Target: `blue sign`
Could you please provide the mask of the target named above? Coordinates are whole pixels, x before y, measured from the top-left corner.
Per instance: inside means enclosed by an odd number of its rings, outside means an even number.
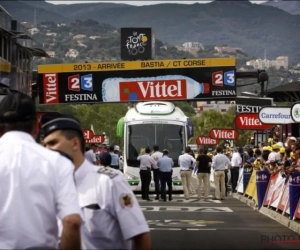
[[[244,192],[245,192],[248,185],[249,181],[251,177],[252,171],[252,167],[244,166],[243,169],[243,188]]]
[[[89,91],[93,91],[93,79],[92,74],[87,74],[89,75],[85,75],[81,76],[81,89],[84,90]]]
[[[229,72],[224,72],[224,85],[231,86],[235,86],[235,72],[233,71],[227,71]]]
[[[188,139],[192,138],[194,135],[194,126],[192,120],[189,118],[187,118],[187,123],[186,125],[187,129],[187,133]]]
[[[298,204],[300,196],[300,172],[292,172],[290,176],[289,183],[289,188],[290,206],[290,216],[289,214],[290,219],[293,219],[294,214]]]
[[[257,193],[258,205],[258,209],[260,209],[262,207],[264,200],[265,195],[267,190],[270,178],[270,175],[268,171],[257,171],[256,174],[256,183]]]

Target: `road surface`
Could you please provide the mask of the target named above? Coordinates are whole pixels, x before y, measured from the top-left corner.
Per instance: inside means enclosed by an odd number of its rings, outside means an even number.
[[[154,194],[152,202],[145,201],[141,200],[141,196],[137,194],[138,200],[143,210],[152,234],[153,249],[238,249],[300,249],[300,235],[294,232],[262,214],[238,200],[230,196],[225,201],[220,201],[208,200],[207,202],[196,199],[196,196],[192,196],[188,201],[184,199],[183,195],[174,195],[172,202],[154,201]]]

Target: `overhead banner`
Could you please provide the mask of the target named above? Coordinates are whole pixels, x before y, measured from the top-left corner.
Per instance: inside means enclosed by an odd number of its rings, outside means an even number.
[[[260,122],[264,124],[274,124],[278,125],[283,124],[289,124],[294,123],[294,122],[291,116],[291,109],[290,107],[282,106],[284,107],[274,106],[265,106],[260,109],[258,116]]]
[[[174,60],[113,62],[41,65],[38,66],[38,85],[40,92],[39,96],[40,104],[81,103],[124,102],[154,101],[163,100],[175,101],[176,100],[190,100],[194,101],[210,99],[218,100],[225,99],[232,99],[236,97],[236,81],[235,77],[236,69],[236,62],[235,58],[214,58],[210,59],[194,59]]]
[[[236,104],[236,114],[243,113],[258,113],[260,109],[264,106],[272,106],[273,104],[273,98],[269,98],[251,97],[237,96],[235,100]]]

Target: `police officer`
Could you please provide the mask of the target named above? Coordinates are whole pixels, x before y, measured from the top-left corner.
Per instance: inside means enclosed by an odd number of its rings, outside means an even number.
[[[148,146],[145,150],[145,154],[143,155],[138,156],[137,160],[141,161],[140,162],[140,171],[142,198],[143,200],[152,201],[149,197],[149,188],[151,181],[151,169],[156,169],[157,167],[157,165],[155,161],[150,155],[151,150],[150,149]]]
[[[172,168],[174,165],[174,163],[172,159],[168,157],[169,151],[166,149],[164,149],[163,152],[163,157],[159,160],[158,160],[157,164],[159,168],[160,173],[161,191],[161,196],[164,201],[166,201],[166,183],[168,186],[169,199],[171,202],[172,198]]]
[[[153,168],[153,178],[155,186],[155,191],[156,195],[155,200],[159,200],[160,186],[160,182],[159,184],[160,178],[160,173],[159,168],[155,168],[154,170]],[[158,160],[162,158],[163,154],[163,153],[159,151],[159,147],[158,145],[154,145],[153,147],[153,151],[154,151],[151,155],[152,158],[157,162],[158,162]]]
[[[36,142],[35,139],[39,131],[35,105],[31,98],[21,93],[10,94],[4,98],[0,104],[0,156],[0,230],[0,249],[28,249],[32,248],[41,249],[47,248],[52,249],[57,249],[58,245],[58,234],[57,217],[62,221],[64,229],[62,233],[60,245],[61,249],[80,249],[80,239],[81,211],[78,205],[77,193],[73,178],[74,167],[71,161],[57,153],[46,149]]]
[[[138,203],[128,183],[123,174],[120,171],[105,167],[111,165],[111,157],[109,153],[102,153],[100,157],[102,166],[96,166],[84,159],[84,139],[81,127],[76,118],[62,118],[54,119],[43,125],[44,135],[44,143],[46,147],[63,151],[73,157],[75,168],[75,181],[79,197],[79,204],[83,212],[85,222],[82,226],[82,249],[130,249],[132,239],[135,244],[135,249],[151,249],[151,242],[149,230],[147,223]]]

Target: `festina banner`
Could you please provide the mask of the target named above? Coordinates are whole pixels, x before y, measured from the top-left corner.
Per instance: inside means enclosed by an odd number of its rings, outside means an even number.
[[[78,103],[125,102],[155,101],[162,100],[176,101],[177,100],[190,100],[195,101],[212,99],[216,100],[229,99],[234,99],[236,96],[236,81],[235,76],[236,68],[235,66],[236,62],[234,58],[215,58],[211,59],[194,59],[176,60],[113,62],[88,63],[46,65],[38,65],[38,86],[40,91],[39,98],[41,104]]]
[[[235,98],[236,104],[236,114],[243,113],[258,113],[260,109],[264,106],[268,106],[273,105],[273,98],[267,98],[251,97],[247,97],[239,96]]]

